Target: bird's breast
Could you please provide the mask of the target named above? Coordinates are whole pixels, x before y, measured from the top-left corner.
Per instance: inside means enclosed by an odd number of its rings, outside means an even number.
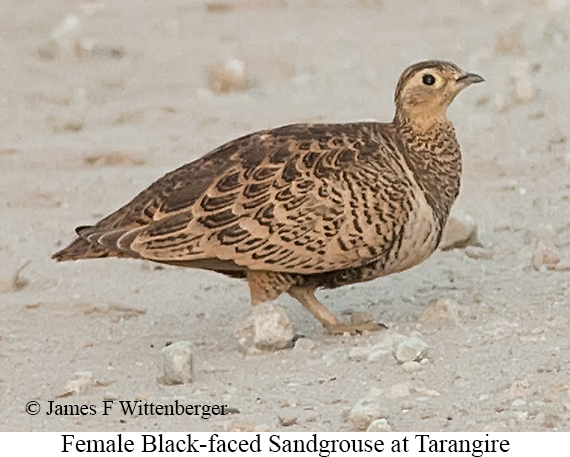
[[[389,254],[382,273],[385,275],[405,270],[417,265],[427,259],[433,252],[436,249],[441,229],[441,225],[428,202],[423,191],[416,187],[411,201],[412,207],[407,220],[401,227],[400,237],[399,242],[394,244]]]

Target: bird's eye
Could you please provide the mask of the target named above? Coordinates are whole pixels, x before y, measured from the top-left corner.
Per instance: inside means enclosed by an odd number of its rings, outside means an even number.
[[[428,73],[423,75],[422,82],[426,85],[430,86],[434,84],[435,84],[435,77],[431,74]]]

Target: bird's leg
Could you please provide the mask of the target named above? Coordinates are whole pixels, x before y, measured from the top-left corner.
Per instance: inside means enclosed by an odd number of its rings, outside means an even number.
[[[378,330],[382,326],[371,322],[344,324],[315,297],[315,289],[310,287],[294,286],[295,280],[291,275],[285,273],[258,271],[253,271],[249,270],[246,275],[251,294],[251,300],[252,306],[256,306],[262,303],[277,299],[282,293],[286,291],[312,313],[320,323],[324,325],[328,332],[332,334],[356,333],[364,331],[369,331]]]
[[[379,330],[382,326],[371,322],[359,323],[354,323],[346,324],[340,323],[339,319],[318,300],[315,296],[315,288],[294,286],[289,289],[288,293],[297,300],[316,317],[317,320],[322,323],[330,334],[342,334],[346,332],[353,333],[367,331]]]
[[[313,288],[303,287],[292,287],[287,291],[292,297],[296,299],[308,310],[315,316],[318,321],[324,325],[327,329],[331,326],[334,326],[340,324],[339,319],[330,311],[315,297]]]
[[[289,289],[293,281],[288,274],[274,272],[256,271],[248,270],[246,274],[247,281],[250,289],[252,306],[256,306],[265,302],[277,299],[281,294]]]

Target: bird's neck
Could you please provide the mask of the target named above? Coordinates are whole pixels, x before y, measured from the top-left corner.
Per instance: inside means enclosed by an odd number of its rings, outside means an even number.
[[[452,124],[446,119],[432,123],[429,129],[417,129],[415,124],[411,123],[395,124],[403,148],[406,152],[404,157],[413,173],[417,183],[424,192],[428,202],[443,226],[448,216],[452,205],[459,193],[461,169],[461,153]]]
[[[393,122],[397,128],[411,128],[418,133],[423,133],[431,131],[438,128],[442,125],[449,124],[446,113],[446,109],[438,105],[431,106],[430,104],[425,103],[420,106],[409,106],[405,107],[397,106]]]

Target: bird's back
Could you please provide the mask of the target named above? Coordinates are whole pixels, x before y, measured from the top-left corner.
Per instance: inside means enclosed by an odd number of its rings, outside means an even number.
[[[112,256],[127,256],[229,272],[249,269],[286,272],[308,275],[361,267],[381,260],[386,274],[394,270],[407,268],[423,260],[424,254],[410,256],[407,262],[395,262],[403,249],[415,250],[418,237],[424,239],[435,230],[435,239],[420,242],[428,245],[429,255],[439,240],[438,232],[456,195],[429,194],[429,187],[438,182],[440,164],[426,159],[425,152],[410,152],[406,137],[391,124],[366,122],[349,124],[298,124],[254,133],[227,143],[201,158],[162,177],[129,203],[94,226],[78,229],[80,238],[53,257],[59,260]]]

